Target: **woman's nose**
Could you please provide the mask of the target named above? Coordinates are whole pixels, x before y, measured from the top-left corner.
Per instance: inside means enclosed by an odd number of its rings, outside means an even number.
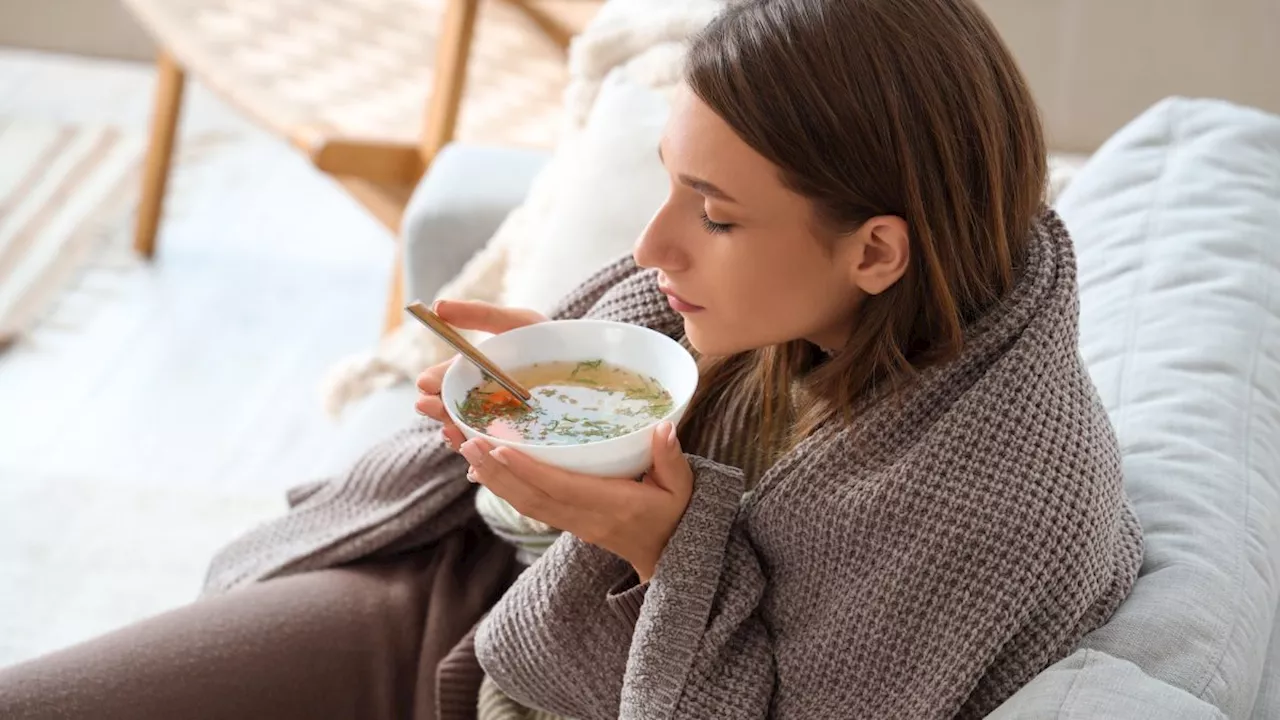
[[[675,235],[665,229],[667,212],[665,205],[655,214],[637,240],[633,248],[633,259],[641,268],[656,268],[668,273],[678,270],[683,262],[680,258],[684,255],[679,249]]]

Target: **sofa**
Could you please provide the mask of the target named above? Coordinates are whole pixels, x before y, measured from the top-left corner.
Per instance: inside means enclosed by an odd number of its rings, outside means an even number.
[[[1067,112],[1053,105],[1097,91],[1081,77],[1074,89],[1048,71],[1047,55],[1087,46],[1090,2],[1042,4],[1058,19],[1080,12],[1068,38],[1039,50],[1032,34],[1054,27],[1024,3],[986,2],[989,11],[1018,51],[1038,96],[1053,96],[1045,115],[1051,138],[1070,153],[1055,155],[1052,201],[1073,234],[1079,257],[1081,352],[1121,441],[1127,491],[1143,524],[1148,548],[1140,578],[1120,610],[1070,655],[1048,668],[990,716],[996,718],[1182,719],[1187,718],[1280,719],[1280,404],[1280,117],[1244,103],[1280,110],[1280,90],[1232,80],[1214,92],[1212,75],[1196,74],[1188,90],[1235,100],[1181,98],[1178,73],[1136,75],[1141,92],[1126,96],[1120,114]],[[654,3],[644,19],[626,15],[628,1],[613,0],[578,44],[565,141],[553,152],[455,145],[441,153],[411,199],[404,230],[408,297],[468,296],[544,309],[601,260],[624,250],[665,193],[665,179],[652,157],[679,39],[714,10],[714,3]],[[364,360],[364,382],[345,386],[342,420],[347,440],[332,459],[336,467],[413,419],[411,374],[443,352],[409,328]],[[593,38],[612,43],[608,65],[593,66]],[[644,36],[628,54],[618,49],[620,26]],[[1191,33],[1197,23],[1183,18],[1177,26]]]

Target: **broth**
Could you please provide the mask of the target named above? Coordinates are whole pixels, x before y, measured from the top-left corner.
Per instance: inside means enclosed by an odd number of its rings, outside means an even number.
[[[670,412],[673,405],[672,397],[655,379],[600,360],[537,363],[510,371],[510,375],[532,393],[531,409],[524,407],[507,391],[490,379],[468,392],[465,401],[456,404],[457,413],[468,425],[496,438],[546,445],[580,444],[617,437],[645,427]]]

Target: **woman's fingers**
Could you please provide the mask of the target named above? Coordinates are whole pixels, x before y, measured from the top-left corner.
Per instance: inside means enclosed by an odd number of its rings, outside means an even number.
[[[450,422],[446,422],[442,431],[444,437],[452,449],[459,452],[464,441],[465,443],[465,437],[459,429]]]
[[[513,448],[494,448],[490,453],[490,459],[505,466],[522,480],[558,502],[568,504],[580,503],[594,507],[608,506],[627,496],[619,493],[628,493],[635,490],[637,484],[631,478],[600,478],[575,473],[542,463]]]
[[[662,422],[653,430],[652,443],[653,466],[646,478],[665,491],[687,498],[692,493],[693,477],[692,469],[682,451],[675,426],[669,422]]]
[[[458,450],[465,438],[449,416],[440,397],[436,395],[421,395],[415,404],[415,409],[421,414],[438,421],[443,425],[442,432],[446,440],[454,450]]]
[[[462,444],[460,451],[471,465],[470,476],[508,503],[522,515],[556,526],[561,520],[557,511],[561,508],[543,492],[530,483],[511,472],[507,467],[490,456],[493,446],[481,439],[472,439]]]
[[[451,422],[446,410],[443,402],[439,395],[420,395],[415,405],[415,409],[421,414],[441,422]]]
[[[427,369],[418,377],[417,386],[421,393],[415,403],[415,409],[418,413],[440,422],[444,425],[444,433],[451,446],[456,450],[462,441],[461,432],[456,428],[448,414],[440,394],[440,387],[444,374],[454,360],[450,360]]]
[[[419,375],[416,384],[420,392],[431,395],[440,395],[442,383],[445,374],[456,358],[455,357],[426,369]]]
[[[448,323],[462,329],[482,331],[496,334],[517,328],[545,321],[545,317],[535,311],[518,308],[509,308],[478,301],[446,300],[437,300],[432,310]]]

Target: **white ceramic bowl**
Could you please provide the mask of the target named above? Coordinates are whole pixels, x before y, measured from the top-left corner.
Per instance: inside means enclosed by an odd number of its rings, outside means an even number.
[[[539,323],[490,337],[475,345],[502,368],[514,369],[540,362],[602,360],[654,378],[670,393],[674,404],[671,412],[643,428],[615,438],[572,445],[551,446],[505,440],[486,435],[464,423],[457,413],[456,404],[465,400],[467,393],[482,382],[479,368],[464,359],[457,360],[445,374],[442,385],[442,399],[449,415],[467,438],[483,437],[492,444],[515,448],[543,462],[576,472],[608,477],[636,477],[650,468],[652,459],[651,448],[653,427],[663,421],[678,423],[685,411],[697,384],[697,368],[694,359],[679,343],[655,331],[635,325],[600,320],[567,320]]]

